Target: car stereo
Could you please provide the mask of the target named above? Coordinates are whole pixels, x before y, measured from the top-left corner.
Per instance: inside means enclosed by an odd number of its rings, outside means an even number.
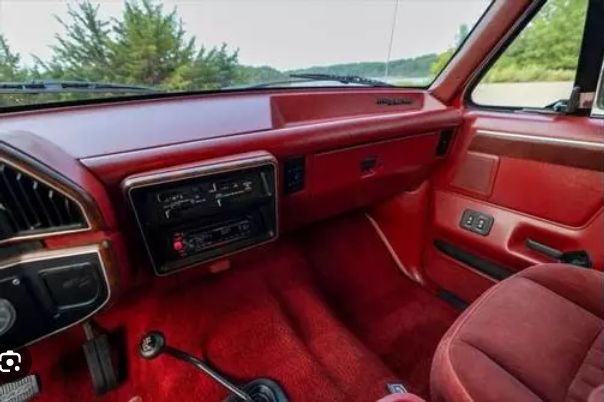
[[[215,162],[184,166],[129,178],[125,180],[123,186],[133,208],[143,239],[156,274],[165,275],[204,262],[216,259],[275,239],[277,234],[276,160],[268,153],[253,153]]]

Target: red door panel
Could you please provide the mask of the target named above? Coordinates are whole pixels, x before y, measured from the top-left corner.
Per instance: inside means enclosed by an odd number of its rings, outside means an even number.
[[[492,195],[487,200],[494,204],[555,222],[575,227],[582,226],[602,208],[602,172],[539,162],[530,160],[501,157],[494,185]]]
[[[585,226],[580,228],[566,227],[489,203],[451,192],[437,190],[434,194],[433,219],[433,239],[440,239],[459,246],[512,271],[516,271],[535,264],[556,261],[527,248],[525,244],[526,239],[531,239],[560,250],[586,250],[590,253],[595,268],[602,270],[602,246],[604,226],[602,210]],[[495,222],[488,236],[481,236],[460,227],[460,219],[465,209],[472,209],[492,216]]]
[[[424,262],[425,266],[425,275],[440,288],[445,289],[466,301],[472,301],[478,298],[484,292],[497,282],[497,281],[469,267],[464,265],[434,248],[430,248],[427,254]]]
[[[463,161],[456,172],[452,184],[456,188],[465,190],[478,196],[490,197],[492,193],[494,182],[496,177],[500,159],[499,156],[469,151],[467,152]]]
[[[585,250],[589,253],[595,269],[603,270],[602,249],[604,238],[603,199],[604,124],[602,120],[579,117],[568,117],[482,112],[465,113],[463,124],[458,131],[451,157],[435,174],[430,233],[427,237],[424,258],[424,272],[436,285],[470,301],[490,285],[482,273],[458,259],[445,255],[433,245],[436,240],[455,246],[460,251],[512,273],[537,263],[552,262],[553,259],[528,248],[525,242],[530,239],[562,251]],[[495,222],[489,234],[485,237],[460,227],[462,214],[469,209],[492,216]]]

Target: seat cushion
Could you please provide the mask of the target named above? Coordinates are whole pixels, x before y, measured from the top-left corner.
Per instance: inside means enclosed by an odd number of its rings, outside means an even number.
[[[431,391],[433,399],[439,401],[587,401],[592,391],[604,382],[603,357],[603,274],[598,271],[559,264],[544,264],[529,268],[497,284],[478,299],[462,314],[442,339],[436,352],[431,373]]]

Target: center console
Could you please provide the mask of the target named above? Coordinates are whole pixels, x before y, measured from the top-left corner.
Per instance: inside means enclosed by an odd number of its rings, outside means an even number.
[[[131,177],[124,181],[123,188],[131,204],[155,273],[159,275],[165,275],[200,263],[209,261],[274,240],[277,236],[277,223],[276,160],[269,153],[252,153],[200,164],[183,166]]]

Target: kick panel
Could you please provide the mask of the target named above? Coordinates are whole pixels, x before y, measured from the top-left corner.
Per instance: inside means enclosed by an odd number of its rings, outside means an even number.
[[[194,166],[187,166],[130,178],[123,183],[133,208],[147,249],[156,274],[163,275],[203,262],[208,261],[273,240],[277,235],[276,188],[276,162],[272,156],[263,153],[259,155],[234,157],[227,161],[209,162]]]

